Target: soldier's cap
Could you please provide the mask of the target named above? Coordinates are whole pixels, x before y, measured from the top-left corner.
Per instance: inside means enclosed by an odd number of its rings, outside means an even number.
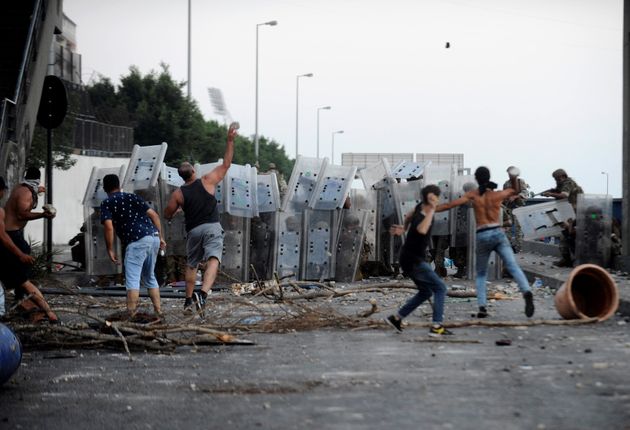
[[[552,177],[556,178],[562,176],[569,177],[564,169],[557,169],[552,173]]]
[[[1,175],[0,177],[0,191],[8,189],[8,188],[4,179]]]

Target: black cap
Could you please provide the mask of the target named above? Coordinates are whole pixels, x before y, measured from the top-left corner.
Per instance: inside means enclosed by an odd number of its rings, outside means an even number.
[[[8,188],[4,179],[1,175],[0,177],[0,190],[6,190]]]

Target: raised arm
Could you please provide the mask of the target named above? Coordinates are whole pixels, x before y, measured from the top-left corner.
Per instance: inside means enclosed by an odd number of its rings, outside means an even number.
[[[228,131],[227,142],[222,164],[218,166],[210,172],[202,176],[203,185],[215,185],[222,181],[231,165],[234,151],[234,139],[237,134],[237,129],[230,127]]]

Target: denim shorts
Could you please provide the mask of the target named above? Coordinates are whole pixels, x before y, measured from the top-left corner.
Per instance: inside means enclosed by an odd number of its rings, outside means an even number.
[[[146,288],[160,288],[155,276],[154,271],[160,244],[159,236],[155,233],[154,235],[149,235],[128,244],[126,249],[124,261],[125,265],[125,286],[127,290],[139,290],[141,281]]]

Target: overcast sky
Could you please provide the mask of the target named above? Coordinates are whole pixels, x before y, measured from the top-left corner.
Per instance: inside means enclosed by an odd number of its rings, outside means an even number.
[[[300,78],[299,107],[299,153],[315,157],[317,136],[317,107],[331,105],[331,111],[320,110],[320,155],[331,157],[331,132],[345,130],[335,137],[336,163],[341,161],[341,152],[430,152],[463,153],[466,167],[489,166],[500,185],[505,178],[505,168],[512,164],[521,167],[523,177],[536,193],[554,185],[550,172],[562,166],[588,193],[606,193],[606,171],[611,195],[621,196],[622,126],[622,0],[192,0],[192,93],[206,119],[220,119],[211,108],[207,87],[220,87],[232,117],[241,123],[241,135],[253,135],[255,127],[255,92],[256,24],[277,19],[278,26],[259,26],[259,133],[283,144],[289,156],[295,157],[296,75],[313,72],[314,78]],[[77,24],[78,51],[83,57],[83,79],[86,83],[98,73],[115,81],[135,64],[144,74],[166,63],[176,81],[187,80],[187,0],[64,0],[65,13]]]

